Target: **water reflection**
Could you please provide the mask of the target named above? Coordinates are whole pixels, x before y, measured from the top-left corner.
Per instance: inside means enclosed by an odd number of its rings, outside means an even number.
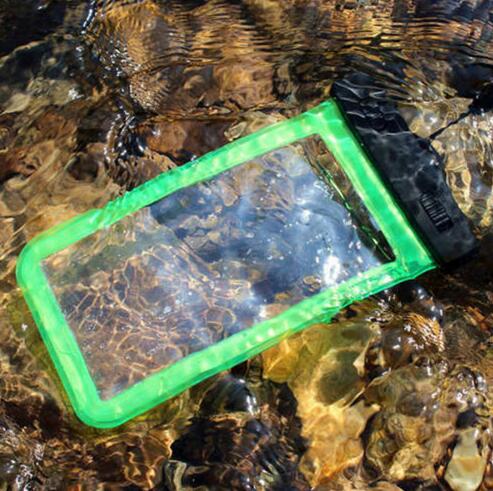
[[[198,0],[65,2],[29,0],[0,2],[0,334],[0,479],[13,488],[59,489],[71,485],[94,490],[100,485],[151,488],[172,480],[183,486],[177,475],[191,476],[198,470],[218,484],[232,458],[224,449],[243,457],[245,478],[235,488],[277,489],[280,473],[276,461],[289,469],[293,488],[344,489],[427,489],[444,485],[461,490],[456,477],[468,452],[478,464],[468,482],[474,486],[488,457],[492,373],[491,346],[493,288],[491,276],[492,190],[491,140],[492,124],[490,113],[472,114],[440,135],[434,145],[444,157],[449,180],[460,204],[474,222],[485,251],[477,262],[456,273],[434,273],[421,280],[431,293],[424,299],[397,298],[393,292],[349,309],[333,327],[320,326],[290,340],[263,357],[263,378],[259,360],[239,370],[248,387],[254,386],[262,417],[218,407],[216,414],[197,412],[212,380],[116,431],[99,433],[80,425],[71,412],[38,334],[17,289],[13,272],[18,251],[27,240],[50,226],[94,206],[100,206],[143,181],[267,123],[288,117],[326,98],[333,79],[355,68],[375,74],[391,91],[414,130],[426,137],[457,118],[492,78],[491,0],[304,1],[244,0],[235,2]],[[213,459],[214,440],[194,441],[189,428],[215,429],[223,423],[223,452]],[[492,462],[487,463],[482,490],[492,488]],[[197,453],[178,452],[179,441],[194,443]],[[268,395],[271,385],[267,378],[282,386],[273,398]],[[236,392],[237,383],[226,384],[225,393]],[[254,436],[262,443],[249,453]]]

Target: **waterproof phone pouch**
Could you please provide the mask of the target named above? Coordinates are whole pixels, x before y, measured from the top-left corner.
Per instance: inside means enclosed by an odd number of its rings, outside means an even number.
[[[326,322],[344,306],[427,271],[436,265],[438,258],[411,220],[402,201],[370,156],[372,143],[366,144],[353,120],[341,111],[343,103],[330,100],[312,110],[241,139],[148,182],[98,210],[89,211],[36,237],[24,248],[17,266],[17,278],[74,408],[81,420],[95,427],[115,427],[214,374],[259,353],[289,335],[318,322]],[[423,215],[433,222],[433,202],[433,197],[424,198]],[[345,88],[340,86],[342,101]]]

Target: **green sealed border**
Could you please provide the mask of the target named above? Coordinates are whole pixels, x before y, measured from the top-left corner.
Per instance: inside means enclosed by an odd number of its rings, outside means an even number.
[[[287,336],[318,322],[327,321],[342,308],[355,301],[417,276],[435,267],[435,263],[386,188],[363,150],[347,125],[336,103],[331,100],[293,119],[271,126],[223,147],[181,167],[162,174],[101,208],[87,212],[41,234],[28,243],[21,253],[17,263],[17,279],[77,415],[86,424],[100,428],[111,428],[119,425],[212,375],[235,365],[274,345]],[[299,303],[277,316],[238,333],[216,344],[186,357],[139,382],[108,400],[101,400],[74,335],[69,327],[41,266],[45,258],[178,190],[208,179],[247,161],[283,146],[313,135],[319,135],[345,172],[394,251],[396,260],[371,269],[333,288],[324,291]]]

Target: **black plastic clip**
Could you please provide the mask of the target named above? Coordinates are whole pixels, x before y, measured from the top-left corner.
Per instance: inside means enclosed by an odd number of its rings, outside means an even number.
[[[388,96],[384,88],[378,86],[376,82],[371,76],[361,73],[353,73],[333,84],[331,94],[337,102],[347,121],[381,176],[415,229],[438,263],[443,266],[454,265],[475,253],[478,248],[478,242],[472,232],[468,219],[460,210],[447,183],[442,160],[429,141],[412,133],[395,104]]]

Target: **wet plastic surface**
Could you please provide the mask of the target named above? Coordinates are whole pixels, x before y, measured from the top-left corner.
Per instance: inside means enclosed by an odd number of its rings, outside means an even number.
[[[361,203],[358,211],[367,215],[354,219],[338,191],[310,161],[325,162],[325,171],[342,178],[339,166],[318,139],[313,138],[278,149],[221,174],[209,181],[178,191],[48,258],[43,267],[58,299],[64,315],[76,337],[101,396],[106,399],[153,373],[192,353],[199,351],[257,323],[267,320],[299,302],[386,261],[379,250],[375,232],[371,237],[358,228],[357,221],[370,223],[367,211]],[[348,188],[348,182],[340,182],[341,186]]]

